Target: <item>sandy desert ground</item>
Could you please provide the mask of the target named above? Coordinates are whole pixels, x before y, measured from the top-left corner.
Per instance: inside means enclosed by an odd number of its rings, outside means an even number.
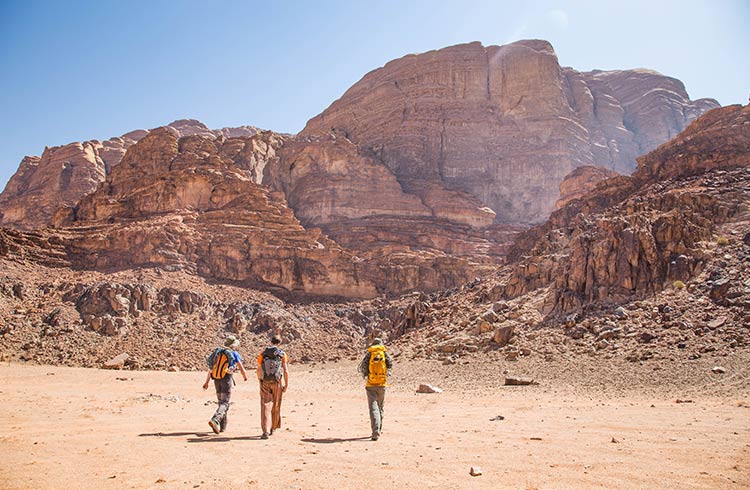
[[[213,393],[202,391],[203,372],[132,372],[0,363],[0,487],[4,489],[171,488],[541,488],[750,488],[750,389],[742,379],[728,391],[685,390],[690,403],[678,403],[674,390],[633,389],[610,391],[550,380],[537,386],[500,387],[500,372],[462,378],[461,366],[441,366],[434,362],[416,361],[397,372],[387,396],[383,438],[370,442],[363,386],[355,371],[355,361],[313,366],[292,364],[290,389],[285,397],[283,428],[268,440],[260,440],[257,382],[237,382],[227,432],[215,436],[206,424],[215,407]],[[415,394],[419,381],[446,387],[442,394]],[[469,475],[472,466],[481,468],[481,476]]]

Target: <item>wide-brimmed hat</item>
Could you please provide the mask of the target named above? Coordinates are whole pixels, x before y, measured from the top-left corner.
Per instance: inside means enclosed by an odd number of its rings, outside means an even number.
[[[232,336],[228,336],[225,340],[224,345],[226,347],[234,348],[238,347],[240,343],[238,339],[236,337]]]

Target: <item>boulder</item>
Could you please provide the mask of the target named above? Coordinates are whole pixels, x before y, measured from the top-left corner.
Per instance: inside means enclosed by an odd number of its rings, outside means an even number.
[[[128,360],[130,356],[126,353],[122,353],[110,359],[103,364],[103,369],[114,369],[118,370],[123,368]]]
[[[420,384],[415,392],[420,393],[424,393],[428,394],[435,393],[442,393],[443,391],[441,388],[434,386],[430,384]]]

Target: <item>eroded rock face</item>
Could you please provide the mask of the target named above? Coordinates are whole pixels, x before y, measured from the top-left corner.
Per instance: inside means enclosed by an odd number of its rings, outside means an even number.
[[[130,150],[98,190],[84,198],[73,210],[56,215],[56,224],[72,234],[67,246],[72,260],[77,266],[102,270],[156,265],[263,288],[277,288],[304,293],[353,297],[366,297],[375,294],[373,282],[359,280],[357,268],[349,253],[314,229],[309,231],[302,227],[286,204],[283,195],[254,182],[250,171],[239,169],[228,155],[242,155],[246,161],[253,161],[245,147],[266,149],[263,135],[258,135],[259,142],[246,138],[224,141],[196,135],[179,139],[172,128],[161,128],[152,131]]]
[[[618,176],[618,173],[601,167],[589,166],[583,166],[577,168],[566,177],[560,185],[560,197],[556,203],[556,208],[559,209],[572,200],[580,198],[594,189],[599,182],[609,178]]]
[[[552,47],[546,41],[521,41],[509,45],[484,47],[479,43],[460,45],[395,60],[369,73],[320,115],[310,120],[302,133],[308,136],[339,132],[389,167],[406,191],[420,196],[427,183],[439,182],[446,189],[468,193],[495,212],[497,223],[539,222],[548,216],[558,196],[558,184],[577,166],[594,165],[629,174],[635,167],[635,157],[671,138],[702,112],[719,104],[712,100],[690,101],[680,81],[643,70],[581,73],[560,66]]]
[[[546,224],[523,233],[510,257],[521,259],[504,292],[511,298],[536,289],[551,286],[546,306],[547,311],[566,312],[577,310],[587,304],[604,301],[621,302],[631,298],[655,293],[676,280],[685,281],[699,273],[705,261],[703,243],[710,242],[716,225],[747,214],[750,193],[750,107],[732,106],[711,111],[700,118],[674,140],[639,159],[639,167],[632,177],[617,177],[604,181],[591,192],[554,213]]]
[[[61,207],[74,205],[84,196],[94,191],[110,172],[122,159],[130,147],[148,134],[148,130],[135,130],[118,137],[103,141],[94,140],[55,147],[47,147],[41,157],[26,157],[8,183],[0,198],[0,226],[29,230],[47,226],[54,213]],[[259,132],[257,128],[249,126],[211,130],[197,120],[177,120],[166,127],[172,128],[177,136],[200,135],[213,139],[240,136],[251,136]]]

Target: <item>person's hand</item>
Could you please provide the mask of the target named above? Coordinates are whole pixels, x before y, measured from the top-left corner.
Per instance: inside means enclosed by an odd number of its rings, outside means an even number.
[[[248,381],[248,378],[245,374],[243,377],[245,382]]]
[[[285,393],[287,389],[287,386],[289,385],[285,385],[283,386],[282,387],[282,393]]]
[[[206,389],[207,391],[208,387],[209,384],[207,380],[203,385],[202,387],[205,391]]]

